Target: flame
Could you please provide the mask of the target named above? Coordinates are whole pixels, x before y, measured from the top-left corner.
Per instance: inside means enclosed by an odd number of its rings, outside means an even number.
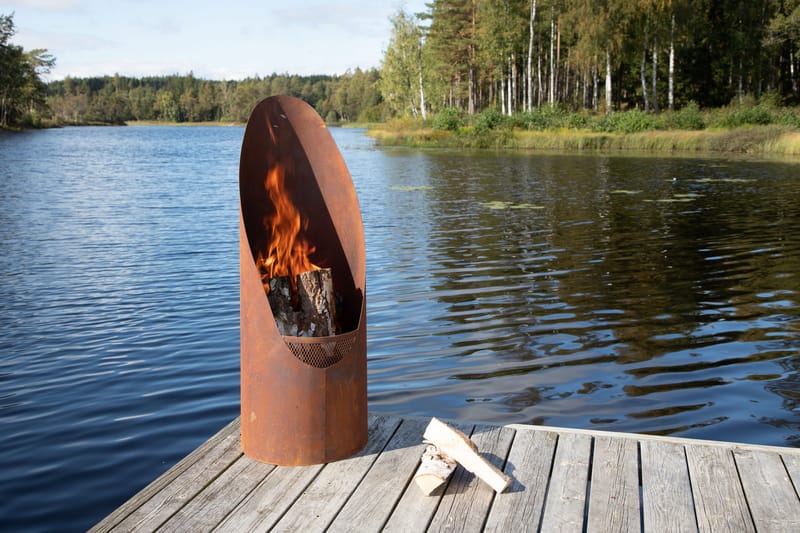
[[[265,187],[275,208],[275,213],[266,215],[263,220],[264,226],[272,232],[266,253],[260,250],[256,263],[262,273],[267,292],[269,291],[268,280],[275,277],[290,276],[292,288],[296,292],[296,276],[302,273],[320,268],[311,262],[309,257],[316,249],[305,239],[300,237],[301,232],[308,228],[308,220],[303,221],[299,212],[292,202],[285,188],[285,170],[280,166],[275,166],[268,171],[265,181]]]

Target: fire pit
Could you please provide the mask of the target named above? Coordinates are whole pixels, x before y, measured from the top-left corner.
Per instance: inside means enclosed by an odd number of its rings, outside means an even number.
[[[245,130],[240,163],[240,311],[241,333],[241,414],[242,444],[245,454],[257,460],[280,465],[318,464],[345,458],[359,451],[367,441],[365,249],[360,209],[349,172],[327,128],[315,110],[299,99],[283,96],[265,98],[254,108]]]

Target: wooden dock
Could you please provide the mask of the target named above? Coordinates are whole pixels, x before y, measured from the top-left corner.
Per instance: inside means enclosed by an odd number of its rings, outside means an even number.
[[[304,467],[278,467],[253,461],[241,453],[238,418],[96,525],[91,531],[282,531],[299,532],[328,531],[497,531],[595,532],[632,531],[675,532],[689,531],[800,532],[800,449],[774,447],[533,426],[491,426],[449,422],[470,436],[482,455],[514,478],[511,486],[500,495],[459,466],[444,490],[425,497],[412,480],[424,448],[420,440],[429,419],[370,415],[370,437],[366,448],[353,458],[329,464]]]

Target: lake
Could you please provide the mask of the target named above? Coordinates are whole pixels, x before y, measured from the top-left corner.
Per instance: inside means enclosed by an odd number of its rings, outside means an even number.
[[[381,149],[361,130],[335,128],[331,130],[350,169],[359,196],[367,243],[369,409],[374,411],[502,423],[527,423],[800,447],[800,164],[751,159],[502,153]],[[0,134],[0,450],[0,531],[79,531],[91,526],[238,415],[238,165],[242,127],[143,127],[79,128]]]

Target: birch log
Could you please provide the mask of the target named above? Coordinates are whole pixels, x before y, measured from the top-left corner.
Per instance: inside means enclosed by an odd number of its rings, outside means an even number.
[[[415,481],[425,495],[430,495],[441,486],[445,484],[457,466],[457,462],[445,454],[441,453],[436,446],[432,444],[428,444],[422,456],[421,463],[414,477]]]
[[[458,462],[463,467],[477,476],[499,493],[503,492],[511,482],[511,478],[502,472],[480,455],[479,455],[473,442],[463,433],[447,425],[436,418],[432,418],[423,435],[424,441],[434,445],[439,452]]]

